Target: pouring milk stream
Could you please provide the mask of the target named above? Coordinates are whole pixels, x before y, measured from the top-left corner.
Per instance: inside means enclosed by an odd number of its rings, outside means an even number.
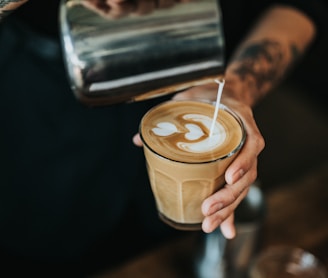
[[[216,104],[211,126],[210,131],[209,137],[211,138],[213,134],[215,124],[218,114],[221,98],[222,93],[225,82],[225,80],[224,79],[218,80],[220,79],[216,79],[215,81],[218,85],[219,84],[217,96]]]

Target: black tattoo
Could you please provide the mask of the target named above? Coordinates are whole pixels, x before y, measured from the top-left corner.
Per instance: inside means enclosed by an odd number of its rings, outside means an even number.
[[[288,58],[291,52],[292,60],[297,60],[299,53],[295,45],[290,47],[290,53],[287,53],[285,49],[277,42],[268,40],[265,40],[249,46],[233,60],[239,64],[234,71],[243,81],[252,80],[257,89],[261,92],[264,87],[271,86],[276,82],[281,79],[290,64],[293,64],[294,61],[288,61]]]

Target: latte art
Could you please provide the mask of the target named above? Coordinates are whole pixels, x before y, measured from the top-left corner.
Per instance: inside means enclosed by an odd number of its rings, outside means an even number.
[[[152,129],[152,130],[156,135],[161,136],[168,136],[177,132],[179,132],[178,131],[175,125],[171,123],[167,122],[161,122],[156,125],[158,126]]]
[[[207,152],[216,148],[220,146],[224,141],[226,137],[225,131],[222,125],[217,122],[215,125],[214,130],[212,136],[208,136],[212,119],[206,116],[199,114],[187,114],[182,116],[182,118],[191,123],[185,123],[184,128],[180,129],[173,123],[167,122],[161,122],[157,124],[157,126],[152,129],[155,135],[165,137],[170,136],[176,133],[184,133],[185,141],[176,142],[176,146],[180,149],[189,152],[198,153],[203,152]],[[205,126],[206,130],[202,130]]]
[[[242,136],[239,124],[230,113],[222,109],[219,110],[218,118],[214,125],[212,136],[209,136],[211,128],[215,108],[212,104],[193,101],[185,101],[182,103],[178,101],[172,102],[161,105],[160,108],[152,109],[146,114],[143,120],[141,133],[145,142],[157,153],[170,159],[193,163],[209,161],[229,155],[230,152],[238,147]]]

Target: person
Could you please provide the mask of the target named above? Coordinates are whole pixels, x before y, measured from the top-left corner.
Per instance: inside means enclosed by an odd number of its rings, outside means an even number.
[[[14,277],[20,271],[38,276],[57,276],[84,277],[95,274],[129,259],[150,247],[176,237],[184,236],[185,232],[171,229],[158,219],[145,168],[145,163],[137,130],[141,117],[150,107],[171,97],[167,96],[145,101],[90,109],[75,99],[69,86],[63,62],[58,27],[58,1],[30,0],[8,0],[0,2],[0,86],[1,102],[0,113],[2,132],[0,139],[1,157],[0,220],[1,226],[0,239],[1,271]],[[234,212],[247,193],[250,185],[256,179],[258,156],[266,145],[251,111],[291,70],[309,50],[319,43],[325,22],[326,3],[320,0],[312,1],[289,0],[283,1],[222,1],[221,5],[225,34],[227,63],[225,73],[225,84],[222,101],[239,115],[245,123],[248,137],[241,152],[227,170],[225,187],[205,200],[202,207],[205,218],[202,228],[205,233],[210,233],[220,226],[223,234],[228,238],[235,237]],[[217,83],[194,87],[174,95],[175,99],[191,98],[216,99]],[[130,2],[121,0],[92,1],[118,17]],[[174,3],[174,0],[141,0],[134,3],[133,12],[148,12],[164,3]]]

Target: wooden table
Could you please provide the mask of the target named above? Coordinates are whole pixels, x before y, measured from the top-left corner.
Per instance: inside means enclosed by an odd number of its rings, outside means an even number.
[[[267,208],[262,231],[259,251],[262,251],[268,247],[275,245],[290,245],[303,248],[317,256],[324,264],[328,268],[328,162],[316,169],[305,173],[300,173],[297,179],[290,181],[282,182],[273,188],[264,192]],[[198,235],[191,233],[190,236],[170,243],[131,261],[128,263],[112,271],[106,273],[96,278],[107,278],[111,277],[120,278],[140,277],[165,278],[189,278],[194,277],[192,273],[195,250],[195,246],[197,245]]]

